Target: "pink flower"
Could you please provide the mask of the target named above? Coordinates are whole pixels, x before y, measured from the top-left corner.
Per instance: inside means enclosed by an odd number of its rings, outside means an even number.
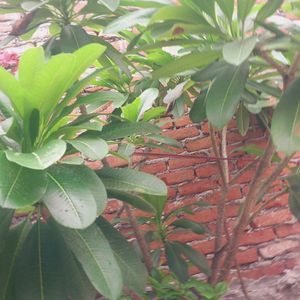
[[[1,66],[6,69],[10,70],[14,73],[17,69],[19,60],[19,58],[17,54],[12,52],[0,52],[0,66]]]

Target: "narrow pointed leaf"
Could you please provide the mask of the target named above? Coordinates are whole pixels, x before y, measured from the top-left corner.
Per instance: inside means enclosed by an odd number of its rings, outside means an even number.
[[[115,257],[120,267],[123,277],[124,285],[133,290],[139,293],[143,293],[147,282],[147,271],[136,252],[123,236],[107,221],[103,217],[99,217],[96,222],[102,232],[105,236],[109,242],[112,249]]]
[[[276,12],[276,10],[280,8],[284,0],[267,0],[267,2],[265,4],[259,11],[256,18],[257,21],[263,21],[267,18],[272,15]]]
[[[281,98],[279,103],[276,108],[272,119],[272,123],[271,130],[273,141],[278,151],[282,151],[288,155],[292,154],[294,152],[299,151],[300,147],[300,77],[292,83]]]
[[[120,3],[120,0],[98,0],[98,3],[100,3],[106,6],[106,7],[112,11],[115,11],[118,7]]]
[[[70,247],[76,258],[80,263],[86,274],[93,285],[101,294],[110,300],[116,300],[120,296],[122,287],[122,278],[121,271],[115,258],[112,250],[106,238],[95,223],[86,229],[82,230],[69,229],[59,226],[59,229],[67,245]]]
[[[243,93],[247,79],[249,71],[249,64],[246,62],[241,65],[237,67],[230,65],[213,81],[208,91],[206,98],[206,111],[208,119],[214,126],[218,128],[222,128],[230,121],[233,116],[240,101],[242,93]]]
[[[15,274],[14,274],[18,257],[22,249],[24,243],[29,233],[31,228],[31,224],[29,220],[26,220],[20,224],[9,231],[7,238],[5,240],[5,245],[0,257],[0,299],[3,300],[9,299],[12,295],[12,291],[14,279]]]
[[[244,136],[246,135],[249,129],[250,123],[250,114],[243,104],[240,104],[239,108],[238,109],[236,117],[237,123],[237,127],[241,135]]]

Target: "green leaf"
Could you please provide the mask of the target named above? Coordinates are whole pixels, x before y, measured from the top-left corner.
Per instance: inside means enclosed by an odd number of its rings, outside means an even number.
[[[203,23],[207,24],[207,23],[203,17],[195,12],[196,11],[186,6],[174,6],[168,5],[164,7],[163,7],[156,12],[151,18],[151,24],[155,22],[162,21],[173,21],[185,23],[189,23],[196,24]]]
[[[236,117],[237,123],[237,127],[241,135],[244,136],[246,135],[249,129],[250,123],[250,115],[248,111],[243,104],[240,104],[239,108],[238,109]]]
[[[12,294],[13,290],[13,282],[15,277],[15,271],[17,260],[19,255],[22,250],[23,245],[30,231],[31,227],[31,222],[27,219],[9,231],[8,235],[5,240],[4,248],[1,252],[0,259],[0,299],[2,300],[11,299]]]
[[[177,248],[174,243],[169,242],[165,242],[165,249],[167,261],[169,267],[171,272],[173,272],[176,276],[181,282],[186,282],[188,279],[188,266],[186,261],[182,258],[181,253]]]
[[[66,150],[66,143],[61,140],[53,140],[48,143],[35,151],[31,153],[23,153],[17,152],[10,150],[5,151],[6,156],[8,160],[22,166],[32,169],[43,170],[54,164],[56,162],[63,156]]]
[[[170,225],[175,227],[190,230],[197,234],[202,234],[207,233],[207,227],[202,224],[186,219],[178,219],[171,223]]]
[[[235,65],[239,65],[246,61],[251,54],[255,47],[256,46],[257,38],[256,36],[252,36],[243,40],[239,40],[226,44],[223,48],[223,56],[225,60],[226,61],[231,64]]]
[[[122,117],[131,122],[137,122],[139,113],[142,103],[141,98],[136,98],[134,101],[126,105],[121,108],[122,112]]]
[[[189,115],[191,119],[194,123],[198,123],[202,122],[207,118],[206,115],[206,90],[205,92],[201,92],[195,100],[191,109],[189,113]]]
[[[260,21],[261,22],[265,20],[267,18],[275,13],[277,9],[279,9],[284,1],[285,0],[267,0],[267,1],[264,6],[260,9],[256,17],[256,21]]]
[[[206,111],[208,119],[216,128],[222,128],[230,121],[233,116],[240,101],[241,96],[244,90],[248,75],[249,71],[249,65],[247,62],[237,67],[230,65],[214,80],[209,89],[206,98]]]
[[[214,62],[203,69],[199,71],[192,75],[191,79],[194,81],[199,82],[205,81],[212,80],[219,74],[227,67],[227,64],[223,61],[218,61]]]
[[[296,174],[289,176],[287,179],[289,183],[290,187],[289,200],[289,207],[291,211],[298,220],[300,220],[300,176],[299,174]]]
[[[1,67],[0,68],[0,91],[1,91],[8,97],[12,104],[15,109],[20,116],[24,115],[25,98],[24,100],[24,91],[19,82],[15,79],[13,75]]]
[[[55,232],[51,230],[47,224],[43,224],[39,220],[33,227],[26,240],[17,265],[15,275],[15,280],[14,291],[16,300],[65,300],[67,297],[63,275],[58,257],[58,251]]]
[[[174,147],[181,148],[183,147],[182,143],[181,143],[176,140],[172,138],[167,137],[167,136],[152,134],[148,135],[147,134],[147,138],[149,138],[153,140],[157,141],[165,145],[169,145]]]
[[[135,251],[125,238],[107,221],[103,217],[99,217],[96,222],[102,232],[105,236],[109,243],[113,251],[115,257],[120,267],[122,274],[124,285],[130,289],[142,294],[144,291],[147,281],[148,274],[146,269]]]
[[[83,135],[80,136],[73,140],[68,140],[69,145],[70,144],[84,155],[84,156],[93,160],[101,160],[107,155],[109,150],[108,147],[107,143],[102,139],[95,136]]]
[[[105,140],[114,140],[127,137],[134,135],[143,135],[151,133],[157,133],[161,131],[161,129],[157,126],[149,123],[143,122],[134,123],[128,122],[113,122],[103,127],[103,129],[101,133],[100,132],[100,137],[104,139]]]
[[[253,7],[255,4],[255,0],[239,0],[237,4],[238,4],[238,17],[240,21],[241,19],[242,23],[244,23],[248,15],[251,11]]]
[[[249,80],[248,79],[246,86],[246,87],[250,89],[254,89],[260,92],[273,96],[277,98],[281,97],[281,90],[272,86],[269,85],[263,82],[256,82]]]
[[[161,180],[156,177],[152,175],[137,171],[129,169],[120,169],[104,168],[97,172],[97,175],[100,177],[108,191],[119,192],[119,193],[136,194],[143,196],[144,199],[160,214],[163,210],[164,206],[166,202],[167,194],[167,187]]]
[[[201,52],[196,52],[180,57],[160,68],[154,71],[152,75],[154,79],[157,79],[165,77],[171,77],[178,73],[180,73],[194,68],[206,66],[214,61],[219,57],[219,53],[214,51],[205,51]]]
[[[98,0],[98,3],[100,3],[106,6],[106,7],[112,11],[115,11],[118,7],[120,3],[120,0]]]
[[[114,20],[105,28],[104,33],[107,34],[111,34],[119,32],[125,29],[127,29],[139,23],[143,19],[148,17],[153,14],[156,10],[152,8],[146,8],[148,9],[137,10],[124,15]]]
[[[3,241],[5,241],[9,233],[9,229],[11,225],[13,216],[14,214],[14,210],[9,209],[5,209],[1,207],[0,208],[0,239]],[[4,248],[6,244],[6,242],[2,242],[0,245],[0,253]]]
[[[95,223],[86,229],[82,230],[75,230],[59,226],[59,229],[66,243],[70,248],[81,265],[90,281],[93,285],[102,295],[111,300],[117,300],[121,293],[122,287],[122,275],[116,259],[110,246],[109,243],[101,231]]]
[[[290,85],[283,95],[280,101],[275,110],[272,120],[271,130],[273,141],[278,151],[282,151],[288,155],[300,150],[300,103],[299,99],[300,91],[300,78],[298,78]]]
[[[211,276],[211,269],[208,264],[206,257],[201,253],[197,251],[188,245],[177,242],[174,242],[174,247],[175,247],[194,265],[202,272],[208,276]]]
[[[0,206],[8,208],[19,208],[28,206],[33,204],[39,201],[42,197],[46,190],[47,183],[46,174],[42,171],[38,171],[30,169],[25,168],[13,163],[9,162],[6,158],[3,152],[0,155],[0,163],[1,167],[0,176]]]
[[[68,24],[63,27],[60,34],[60,44],[62,51],[63,52],[67,53],[71,53],[75,51],[89,43],[91,43],[91,38],[80,26],[76,25],[72,25]]]
[[[159,107],[154,107],[150,109],[144,113],[143,120],[144,122],[148,122],[154,119],[156,119],[160,117],[160,116],[166,112],[166,107],[162,106],[157,106]]]
[[[85,228],[92,224],[96,218],[97,214],[97,207],[93,193],[89,188],[95,184],[94,177],[90,178],[85,170],[87,167],[83,166],[61,165],[55,165],[48,170],[48,185],[46,193],[43,198],[43,201],[56,221],[67,227],[74,228]]]
[[[217,0],[217,2],[219,6],[227,18],[230,23],[232,20],[234,9],[234,5],[235,1],[233,0]]]

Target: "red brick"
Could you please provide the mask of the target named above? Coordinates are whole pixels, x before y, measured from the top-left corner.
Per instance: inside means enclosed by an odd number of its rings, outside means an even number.
[[[189,152],[199,151],[199,150],[211,148],[211,141],[210,137],[205,137],[203,138],[202,138],[188,142],[186,143],[186,147]]]
[[[175,188],[168,187],[168,199],[174,199],[175,198],[177,193],[177,189]]]
[[[272,258],[282,254],[286,252],[288,252],[295,248],[299,246],[299,242],[294,240],[285,240],[278,242],[268,245],[265,247],[259,249],[259,251],[262,257],[265,258]]]
[[[184,200],[171,202],[167,203],[165,210],[166,213],[168,213],[176,209],[180,208],[184,206],[191,205],[197,202],[197,199],[194,197],[190,197],[192,198],[185,198]]]
[[[240,176],[239,177],[236,181],[236,183],[240,184],[247,183],[251,182],[251,181],[253,178],[255,174],[255,170],[249,170],[245,172]]]
[[[109,156],[111,157],[107,157],[107,161],[110,167],[123,167],[128,165],[128,161],[124,160],[121,159],[113,156]]]
[[[285,263],[286,268],[290,269],[294,269],[293,268],[300,265],[300,256],[296,257],[286,260]]]
[[[200,211],[196,211],[193,215],[186,215],[185,218],[188,219],[198,222],[202,223],[206,223],[210,222],[215,221],[215,220],[217,216],[217,210],[215,207],[211,207],[213,208],[204,209]]]
[[[256,269],[251,269],[243,271],[241,271],[242,278],[253,279],[255,280],[260,278],[264,276],[264,273],[262,268],[254,268]]]
[[[236,258],[237,262],[241,265],[252,263],[257,261],[258,260],[258,256],[257,251],[255,248],[250,248],[244,251],[241,251],[237,253]]]
[[[144,165],[141,169],[141,171],[152,174],[155,174],[164,172],[166,169],[166,162],[161,162],[157,163]]]
[[[230,187],[229,190],[226,200],[229,201],[240,199],[243,197],[241,191],[242,190],[238,187]],[[213,204],[217,204],[220,200],[221,198],[221,192],[219,191],[214,191],[214,192],[207,195],[203,197],[203,200],[213,205]]]
[[[218,186],[217,185],[216,181],[210,180],[203,180],[198,182],[185,184],[183,185],[178,188],[180,194],[183,195],[195,194],[210,190],[214,189]]]
[[[175,126],[178,127],[182,127],[192,124],[192,122],[189,117],[190,116],[185,115],[187,116],[184,116],[176,120],[175,121]]]
[[[281,238],[282,237],[284,237],[295,234],[299,234],[300,232],[300,223],[296,222],[298,223],[293,224],[289,224],[283,225],[280,226],[275,229],[277,236]]]
[[[266,208],[278,207],[287,206],[288,204],[288,199],[289,197],[287,193],[286,195],[284,195],[274,200],[267,205],[266,204]]]
[[[285,263],[282,261],[274,263],[273,263],[268,266],[263,267],[263,271],[265,276],[275,276],[281,274],[285,271]]]
[[[236,217],[238,214],[240,210],[240,205],[227,205],[225,208],[225,213],[226,217]]]
[[[194,241],[198,241],[207,237],[207,235],[201,235],[188,231],[181,232],[177,231],[176,233],[171,233],[168,237],[168,239],[176,241],[179,241],[185,243]]]
[[[203,162],[207,161],[207,159],[191,158],[187,159],[188,158],[185,158],[181,159],[173,159],[169,161],[169,166],[170,170],[177,169],[185,167],[193,166],[197,164],[199,164]]]
[[[264,214],[257,217],[253,220],[253,225],[256,227],[269,226],[283,223],[292,219],[293,217],[289,209],[287,208],[285,209],[283,209],[275,211],[265,211]]]
[[[163,135],[175,139],[180,140],[184,139],[188,137],[194,137],[198,135],[199,133],[197,128],[193,127],[189,127],[187,128],[182,128],[180,129],[167,131],[163,132]]]
[[[207,165],[202,165],[196,169],[196,175],[199,177],[205,177],[205,178],[209,177],[213,175],[219,175],[219,170],[217,165],[215,164],[209,164]]]
[[[270,228],[262,230],[248,233],[244,233],[244,234],[240,240],[240,245],[253,245],[262,243],[273,240],[275,239],[275,235],[272,229]]]
[[[193,248],[201,253],[205,254],[209,254],[214,252],[214,247],[215,239],[210,239],[212,240],[202,241],[193,245]],[[225,238],[222,241],[222,245],[224,245],[226,241]]]
[[[172,118],[168,117],[166,118],[160,118],[159,123],[158,125],[163,129],[169,129],[173,127],[174,125],[172,121]]]
[[[166,184],[170,185],[187,181],[192,180],[193,180],[195,176],[194,174],[194,170],[180,170],[182,171],[172,172],[171,173],[164,175],[162,175],[161,178]]]

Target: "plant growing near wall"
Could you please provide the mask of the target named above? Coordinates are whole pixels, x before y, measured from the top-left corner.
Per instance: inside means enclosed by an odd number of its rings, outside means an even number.
[[[272,200],[266,200],[265,195],[299,148],[299,134],[298,130],[299,116],[299,79],[298,75],[300,62],[299,43],[299,25],[291,21],[283,15],[275,16],[278,11],[299,15],[299,1],[264,1],[257,4],[255,0],[227,1],[217,0],[211,1],[181,0],[176,4],[163,7],[151,16],[148,27],[144,28],[133,40],[137,46],[131,51],[144,53],[150,50],[173,46],[173,60],[165,63],[153,72],[153,78],[161,80],[175,76],[188,76],[191,85],[198,94],[190,111],[190,117],[194,122],[209,121],[211,125],[211,135],[215,156],[222,158],[218,161],[223,189],[222,196],[218,204],[218,217],[215,242],[215,254],[210,282],[214,283],[227,279],[234,262],[239,240],[248,224]],[[268,141],[266,148],[261,152],[258,148],[256,160],[232,177],[228,170],[226,142],[227,125],[234,118],[237,122],[241,135],[246,135],[251,125],[251,120],[257,119],[265,129]],[[225,214],[225,201],[230,185],[236,181],[238,177],[255,165],[256,172],[250,185],[248,194],[242,204],[236,225],[232,232],[227,234],[224,226]],[[290,185],[285,185],[275,198],[290,191],[290,206],[295,215],[299,217],[299,201],[298,196],[299,176],[296,169],[295,174],[286,178]],[[156,25],[163,29],[152,44],[140,45],[136,42],[145,34],[153,34],[152,29]],[[266,176],[266,170],[271,166],[275,167],[271,175]],[[279,152],[281,160],[271,159]],[[225,246],[221,243],[224,236],[228,239]],[[217,142],[216,134],[220,136],[220,146]],[[113,25],[123,20],[119,18]]]
[[[42,47],[29,50],[21,57],[17,78],[0,67],[0,111],[5,120],[0,123],[0,158],[1,162],[0,179],[0,236],[1,240],[0,253],[0,299],[94,299],[97,291],[109,299],[117,299],[124,287],[137,293],[142,293],[146,283],[147,274],[145,268],[126,240],[106,221],[100,216],[106,205],[108,189],[117,190],[116,195],[131,192],[153,211],[160,211],[166,199],[167,191],[166,186],[159,180],[153,176],[132,170],[103,169],[100,176],[83,164],[83,158],[94,160],[101,160],[109,154],[108,143],[117,143],[125,138],[150,134],[158,134],[160,129],[153,124],[142,122],[129,122],[123,119],[110,123],[99,121],[97,113],[73,114],[74,109],[83,104],[90,104],[91,100],[79,92],[98,74],[98,70],[84,76],[80,77],[86,70],[104,51],[104,47],[98,44],[90,44],[70,54],[60,54],[46,60]],[[26,211],[28,216],[21,223],[13,216],[20,211]],[[118,103],[123,100],[123,95],[112,98]],[[133,184],[132,179],[135,175],[139,180]]]

